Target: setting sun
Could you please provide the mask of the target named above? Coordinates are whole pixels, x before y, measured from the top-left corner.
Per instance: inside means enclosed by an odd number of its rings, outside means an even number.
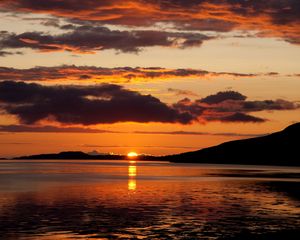
[[[130,152],[126,155],[131,158],[136,157],[139,155],[135,152]]]

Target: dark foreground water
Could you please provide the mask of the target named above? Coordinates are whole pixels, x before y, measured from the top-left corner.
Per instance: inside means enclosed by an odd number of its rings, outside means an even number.
[[[67,239],[190,239],[241,239],[245,240],[266,239],[300,239],[300,168],[247,166],[175,164],[155,162],[115,161],[88,161],[0,161],[0,239],[44,240]]]

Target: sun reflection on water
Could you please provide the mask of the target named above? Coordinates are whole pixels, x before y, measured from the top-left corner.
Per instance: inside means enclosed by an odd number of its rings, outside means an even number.
[[[137,172],[136,161],[129,161],[128,172],[128,190],[131,191],[135,191],[136,189],[136,180]]]

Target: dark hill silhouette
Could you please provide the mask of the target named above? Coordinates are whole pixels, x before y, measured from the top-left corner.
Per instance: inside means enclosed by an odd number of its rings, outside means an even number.
[[[16,159],[21,159],[40,160],[44,160],[42,159],[51,160],[123,160],[128,159],[127,155],[104,154],[94,155],[89,154],[79,151],[65,151],[65,152],[46,154],[40,154],[36,155],[24,156],[13,158]],[[159,158],[154,156],[141,155],[137,158],[140,160],[159,160]]]
[[[167,156],[164,158],[174,162],[205,163],[232,164],[279,165],[285,165],[300,166],[300,123],[296,123],[288,127],[282,131],[265,136],[242,140],[231,141],[215,146],[196,151],[183,153],[182,154]]]
[[[79,151],[65,151],[65,152],[46,154],[42,154],[26,156],[23,156],[15,158],[16,159],[31,159],[35,160],[42,159],[48,159],[48,160],[52,159],[56,159],[60,160],[64,159],[69,160],[74,160],[78,159],[85,160],[89,160],[96,159],[94,160],[101,159],[125,159],[125,156],[121,155],[108,155],[110,154],[102,155],[90,155],[86,153]]]

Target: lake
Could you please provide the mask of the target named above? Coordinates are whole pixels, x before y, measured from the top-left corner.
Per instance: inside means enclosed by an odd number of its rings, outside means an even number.
[[[98,239],[158,239],[244,239],[299,239],[300,230],[300,168],[289,167],[178,164],[165,162],[127,161],[100,161],[76,160],[72,161],[42,160],[0,160],[0,238],[13,240]]]

